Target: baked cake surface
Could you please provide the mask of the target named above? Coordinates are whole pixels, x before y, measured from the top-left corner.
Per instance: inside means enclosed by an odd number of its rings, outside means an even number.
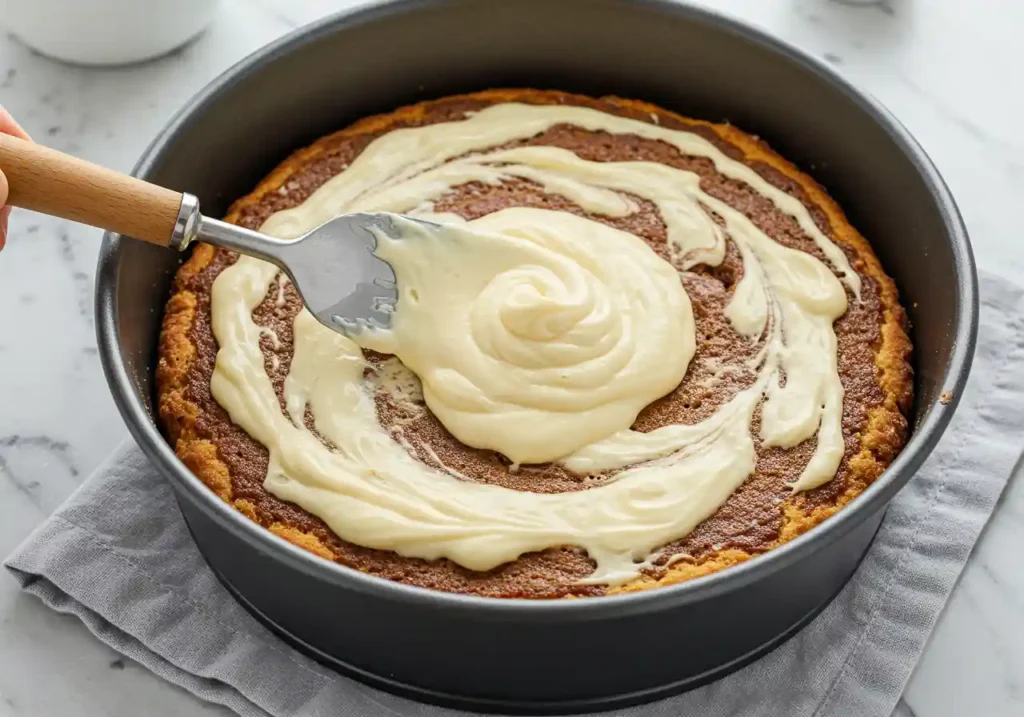
[[[275,212],[299,206],[329,179],[343,172],[374,140],[397,129],[457,121],[484,108],[505,103],[577,106],[696,134],[803,204],[820,231],[840,247],[860,279],[860,299],[849,290],[846,312],[834,323],[838,372],[844,395],[841,414],[844,455],[834,478],[816,488],[795,492],[791,488],[816,450],[814,436],[791,448],[767,447],[755,439],[756,469],[716,512],[683,537],[664,546],[636,579],[613,587],[585,582],[595,563],[578,547],[557,547],[525,555],[487,571],[473,571],[447,559],[425,560],[345,542],[317,517],[265,489],[269,452],[229,417],[210,391],[218,349],[212,326],[211,288],[218,276],[238,259],[233,253],[200,244],[178,272],[164,318],[157,377],[160,417],[166,434],[181,459],[219,497],[268,530],[320,556],[381,577],[427,588],[497,597],[542,598],[595,595],[677,582],[729,567],[794,538],[835,513],[875,480],[905,444],[912,387],[907,320],[894,286],[868,245],[822,188],[759,140],[731,126],[687,119],[643,102],[532,90],[494,90],[422,103],[361,121],[291,155],[250,194],[234,203],[226,220],[256,230]],[[744,273],[738,245],[728,240],[723,261],[714,266],[696,264],[679,272],[693,309],[697,348],[680,386],[641,411],[632,429],[646,433],[671,424],[694,424],[704,420],[756,380],[753,368],[760,346],[735,330],[724,311]],[[413,389],[400,400],[382,387],[397,359],[367,351],[367,386],[374,391],[378,419],[421,462],[465,479],[525,492],[550,493],[591,490],[614,478],[616,471],[580,476],[557,463],[516,466],[497,452],[464,446],[448,432]],[[706,157],[685,155],[667,142],[558,124],[534,136],[506,145],[559,147],[593,162],[649,161],[696,173],[704,192],[738,210],[778,244],[810,254],[834,269],[820,248],[795,219],[745,183],[725,176]],[[666,225],[653,203],[633,195],[634,210],[623,216],[596,215],[529,179],[510,177],[494,183],[470,182],[455,187],[433,202],[433,211],[475,219],[514,206],[568,211],[642,237],[659,256],[679,267],[684,265],[666,239]],[[295,289],[280,277],[252,313],[253,322],[267,330],[260,340],[265,370],[285,411],[284,394],[294,349],[293,323],[302,306]],[[757,437],[761,409],[754,411],[752,434]]]

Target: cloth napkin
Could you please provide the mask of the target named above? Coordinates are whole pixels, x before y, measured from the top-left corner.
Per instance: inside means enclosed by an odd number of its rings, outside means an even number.
[[[931,457],[892,503],[869,552],[846,588],[809,626],[778,649],[740,671],[694,691],[659,702],[608,713],[625,717],[666,717],[684,714],[711,717],[887,717],[892,713],[939,614],[1013,469],[1024,442],[1024,288],[992,276],[982,277],[982,322],[976,358],[968,387],[949,429]],[[456,717],[460,711],[424,705],[383,693],[338,675],[292,650],[247,614],[217,581],[192,542],[168,486],[134,444],[125,444],[7,559],[6,567],[23,588],[55,610],[75,615],[103,642],[202,699],[221,704],[244,716],[318,715]]]

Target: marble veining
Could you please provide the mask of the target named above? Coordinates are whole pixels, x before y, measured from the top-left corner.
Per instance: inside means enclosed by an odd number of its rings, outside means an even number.
[[[980,267],[1024,280],[1024,249],[1012,214],[1024,189],[1024,145],[1019,130],[1024,102],[1018,79],[1024,68],[1024,47],[1017,36],[1024,23],[1024,3],[1013,0],[970,3],[959,0],[885,0],[867,4],[850,0],[699,0],[705,4],[746,19],[816,55],[882,100],[916,136],[946,177],[969,227]],[[91,472],[126,433],[107,390],[96,350],[92,312],[92,292],[100,232],[40,216],[15,212],[8,246],[0,256],[0,300],[5,308],[0,327],[0,392],[6,410],[0,411],[0,554],[7,554]],[[159,60],[133,68],[98,70],[69,67],[43,58],[3,35],[0,16],[0,102],[13,112],[33,136],[57,148],[126,171],[173,112],[208,81],[249,52],[307,22],[359,3],[353,0],[225,0],[216,22],[200,40]],[[1024,581],[1018,557],[1024,539],[1024,483],[1019,469],[975,551],[896,712],[897,717],[954,717],[967,714],[1001,717],[1024,714]],[[226,710],[206,705],[103,646],[75,619],[46,610],[34,599],[18,594],[12,580],[0,578],[0,717],[64,715],[135,715],[228,714]]]

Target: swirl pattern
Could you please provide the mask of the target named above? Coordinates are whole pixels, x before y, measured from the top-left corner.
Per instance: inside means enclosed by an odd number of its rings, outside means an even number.
[[[554,461],[631,425],[642,408],[672,390],[682,379],[694,350],[693,320],[689,302],[676,271],[634,235],[566,213],[519,208],[500,211],[474,222],[472,229],[452,225],[435,230],[395,217],[403,235],[399,240],[378,237],[378,253],[395,267],[401,294],[391,329],[358,336],[360,345],[396,356],[422,380],[426,405],[459,440],[468,445],[500,451],[517,464]]]
[[[832,479],[843,456],[842,402],[832,322],[846,310],[846,287],[858,298],[861,283],[842,250],[823,235],[803,205],[697,135],[579,107],[505,104],[489,107],[461,120],[393,131],[374,140],[343,173],[324,184],[301,206],[270,216],[262,230],[281,237],[294,236],[342,212],[373,211],[419,214],[448,225],[440,236],[382,242],[381,255],[395,266],[402,292],[392,329],[358,337],[363,346],[398,355],[420,378],[426,403],[454,435],[468,444],[495,448],[517,461],[553,460],[580,474],[619,469],[612,480],[579,492],[535,495],[469,481],[416,460],[378,424],[372,396],[365,391],[361,347],[324,327],[303,310],[294,323],[294,355],[284,389],[286,415],[265,371],[252,312],[271,287],[277,268],[245,256],[219,274],[212,289],[211,312],[219,351],[210,391],[234,421],[269,450],[266,490],[322,518],[339,537],[352,543],[427,559],[448,558],[472,570],[488,570],[528,552],[564,545],[581,546],[598,565],[589,581],[615,585],[630,580],[668,543],[686,535],[721,506],[755,468],[754,415],[760,407],[760,443],[787,447],[815,437],[813,454],[793,489],[809,489]],[[645,434],[629,429],[639,409],[674,387],[686,371],[695,343],[690,305],[675,270],[635,236],[568,213],[515,208],[464,223],[461,217],[434,212],[433,203],[453,187],[471,182],[499,183],[508,178],[524,178],[596,215],[628,216],[639,198],[658,207],[676,266],[721,262],[727,237],[743,256],[743,275],[725,312],[735,330],[759,347],[755,381],[706,419],[693,425],[667,425]],[[794,220],[832,265],[775,243],[737,209],[702,191],[696,174],[651,162],[590,162],[566,150],[542,147],[491,150],[537,134],[560,124],[657,140],[713,162],[717,172],[756,190]],[[313,416],[316,433],[304,423],[307,410]]]

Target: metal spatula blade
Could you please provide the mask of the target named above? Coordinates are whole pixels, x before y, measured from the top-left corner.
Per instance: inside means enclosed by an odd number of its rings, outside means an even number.
[[[183,221],[179,241],[172,240],[171,245],[182,249],[194,240],[203,241],[271,262],[288,274],[308,310],[328,327],[345,334],[353,334],[369,328],[388,329],[398,297],[395,273],[390,265],[375,254],[378,232],[395,239],[402,237],[394,215],[383,213],[357,213],[340,216],[295,239],[283,240],[202,216],[197,206]],[[422,226],[437,227],[434,223],[403,216],[403,220],[416,222]]]

